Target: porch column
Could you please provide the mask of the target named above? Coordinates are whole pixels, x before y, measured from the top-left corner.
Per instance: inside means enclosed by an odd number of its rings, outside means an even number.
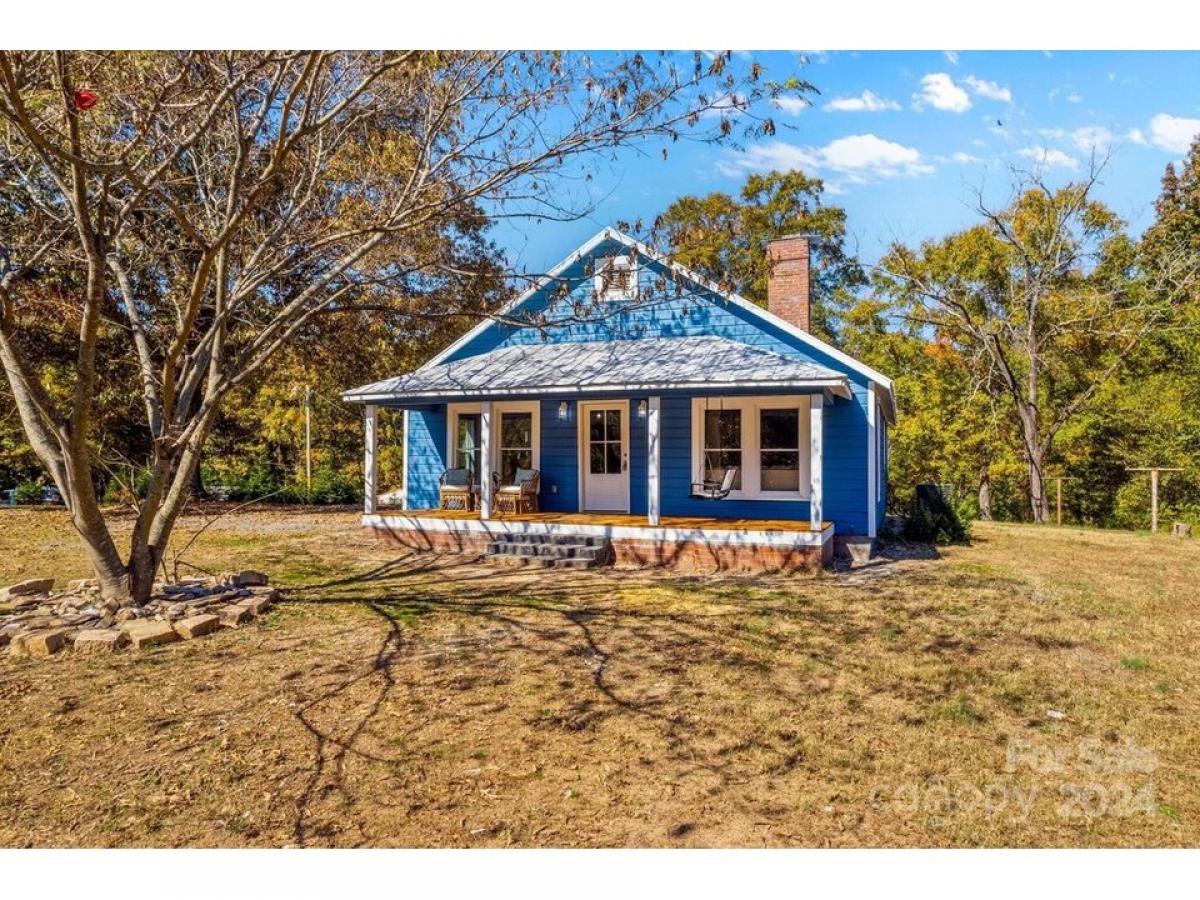
[[[660,523],[661,465],[660,430],[661,397],[653,396],[648,399],[647,422],[648,448],[648,524],[657,527]]]
[[[492,514],[492,452],[491,448],[492,438],[492,401],[484,401],[480,405],[480,519],[490,519]]]
[[[815,531],[820,531],[823,523],[823,417],[824,399],[823,394],[810,395],[810,525]]]
[[[377,505],[377,408],[374,404],[367,404],[365,412],[365,447],[364,470],[364,513],[370,515],[376,513]]]

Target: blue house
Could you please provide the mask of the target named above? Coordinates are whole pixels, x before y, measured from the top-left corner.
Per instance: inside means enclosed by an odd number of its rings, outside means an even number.
[[[809,238],[800,235],[775,241],[766,248],[771,265],[766,309],[717,286],[622,233],[605,228],[492,318],[482,321],[416,371],[347,391],[343,399],[366,406],[366,479],[364,527],[409,546],[527,556],[560,565],[586,565],[598,560],[708,568],[790,569],[830,559],[834,543],[870,544],[886,505],[887,427],[896,414],[892,381],[809,333]],[[404,476],[394,509],[380,507],[376,482],[376,420],[381,408],[403,412]]]

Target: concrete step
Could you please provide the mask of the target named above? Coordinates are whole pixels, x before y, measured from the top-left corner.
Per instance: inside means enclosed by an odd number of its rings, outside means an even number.
[[[498,542],[488,544],[487,552],[491,555],[500,555],[559,558],[583,558],[594,559],[602,557],[606,551],[606,547],[577,544],[530,544]]]
[[[535,534],[508,533],[496,536],[496,543],[527,545],[579,545],[599,547],[607,546],[609,542],[608,538],[601,536],[577,535]]]

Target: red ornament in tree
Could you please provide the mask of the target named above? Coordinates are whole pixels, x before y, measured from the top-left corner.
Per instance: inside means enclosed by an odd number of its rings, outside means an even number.
[[[74,105],[77,111],[85,111],[91,109],[98,101],[98,95],[86,89],[77,89],[74,94]]]

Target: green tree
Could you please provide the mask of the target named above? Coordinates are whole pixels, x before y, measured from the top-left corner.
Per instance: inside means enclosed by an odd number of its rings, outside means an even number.
[[[766,305],[769,270],[765,250],[768,241],[794,234],[813,234],[813,331],[827,337],[834,336],[837,310],[846,303],[851,292],[866,282],[860,265],[846,250],[846,213],[841,207],[823,205],[824,183],[798,170],[749,176],[736,198],[722,192],[678,198],[656,219],[653,230],[656,238],[666,245],[674,259],[716,283],[762,305]]]
[[[1095,173],[1088,180],[1053,190],[1035,178],[1021,184],[1009,206],[995,211],[979,204],[983,223],[938,241],[928,241],[917,250],[895,245],[878,266],[877,286],[903,309],[905,315],[940,339],[950,341],[969,363],[973,388],[989,394],[1005,412],[1027,468],[1029,505],[1035,522],[1046,522],[1051,514],[1045,480],[1059,433],[1082,413],[1151,334],[1168,324],[1197,281],[1197,254],[1174,247],[1158,267],[1148,266],[1115,214],[1092,197]]]

